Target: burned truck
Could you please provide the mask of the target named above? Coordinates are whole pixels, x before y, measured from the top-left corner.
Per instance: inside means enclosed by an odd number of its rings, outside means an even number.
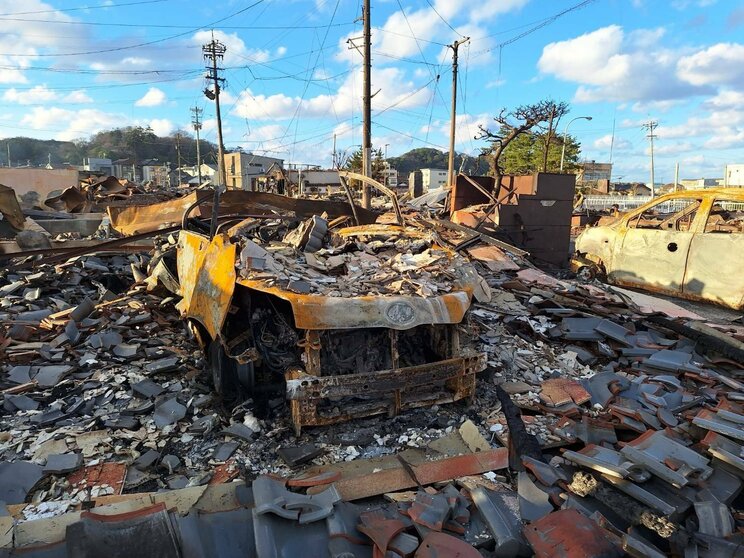
[[[435,234],[423,228],[398,224],[372,224],[374,216],[341,202],[298,200],[263,193],[239,192],[242,203],[233,220],[222,219],[211,239],[207,221],[186,217],[177,240],[176,272],[170,280],[181,299],[177,305],[205,350],[215,389],[225,397],[252,397],[254,401],[268,400],[279,390],[286,396],[297,433],[305,426],[324,425],[377,414],[393,416],[407,409],[456,401],[474,396],[476,374],[485,368],[485,356],[470,349],[461,335],[460,327],[481,279],[467,260],[443,244]],[[346,226],[353,218],[369,224]],[[244,218],[246,202],[255,214]],[[229,212],[220,204],[220,215]]]

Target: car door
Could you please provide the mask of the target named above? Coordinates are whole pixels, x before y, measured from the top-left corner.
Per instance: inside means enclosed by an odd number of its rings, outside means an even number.
[[[684,294],[741,309],[744,298],[744,213],[744,200],[724,195],[716,197],[705,212],[705,225],[700,227],[699,232],[693,236],[689,252],[684,285]]]
[[[682,293],[687,256],[692,241],[694,226],[701,204],[701,199],[682,198],[668,198],[646,207],[634,214],[627,220],[622,242],[616,245],[610,280],[616,283],[672,293]]]

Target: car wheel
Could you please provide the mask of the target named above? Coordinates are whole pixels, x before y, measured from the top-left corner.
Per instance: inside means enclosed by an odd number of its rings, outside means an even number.
[[[253,394],[255,386],[255,372],[254,365],[252,361],[243,364],[233,361],[235,365],[235,369],[238,381],[242,387],[247,393],[249,397]]]
[[[227,395],[230,388],[234,382],[235,374],[235,370],[234,361],[228,356],[219,340],[212,340],[209,345],[207,352],[207,361],[211,375],[215,391],[222,396]]]

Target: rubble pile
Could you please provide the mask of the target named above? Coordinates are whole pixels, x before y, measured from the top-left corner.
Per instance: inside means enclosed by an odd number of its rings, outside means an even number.
[[[147,294],[141,285],[131,289],[132,271],[144,268],[146,259],[135,255],[104,257],[85,256],[56,266],[42,266],[39,271],[7,272],[1,288],[0,319],[4,325],[0,345],[4,357],[0,379],[4,395],[0,416],[2,465],[6,467],[0,481],[1,499],[8,504],[21,504],[28,496],[36,502],[57,500],[75,503],[102,495],[205,483],[221,473],[218,466],[228,460],[240,444],[226,443],[242,433],[222,434],[229,424],[201,373],[203,356],[176,313],[171,300]],[[34,472],[25,491],[14,488],[16,468]],[[90,481],[101,466],[107,469],[103,482]],[[83,486],[70,476],[85,471]],[[236,466],[231,462],[230,478],[238,474]],[[242,416],[237,409],[234,416],[242,425]]]
[[[461,256],[437,244],[433,235],[424,233],[414,236],[405,230],[393,231],[371,227],[360,227],[342,236],[328,229],[328,222],[317,217],[286,232],[286,223],[269,222],[240,232],[237,266],[241,277],[301,293],[344,298],[366,295],[402,295],[435,296],[452,290],[452,283],[462,277],[467,261]],[[279,238],[283,232],[283,239],[265,242],[266,238]]]
[[[160,189],[153,189],[147,184],[141,186],[125,179],[120,179],[113,176],[99,178],[92,177],[80,183],[80,185],[67,188],[57,195],[51,196],[45,200],[44,205],[61,212],[80,214],[98,211],[105,211],[106,207],[121,205],[134,205],[149,204],[170,199],[175,196]]]
[[[113,497],[132,498],[143,493],[223,490],[224,509],[208,524],[194,500],[179,513],[139,503],[137,515],[164,527],[152,544],[175,556],[230,524],[234,543],[251,556],[644,556],[741,556],[744,540],[741,488],[744,470],[744,328],[736,323],[712,323],[674,304],[598,284],[556,278],[539,271],[519,257],[476,238],[432,225],[418,236],[385,234],[360,226],[351,234],[339,234],[320,216],[291,228],[286,219],[245,221],[230,235],[238,244],[236,266],[245,281],[260,281],[299,293],[339,297],[403,294],[429,296],[443,293],[473,265],[486,284],[460,327],[488,357],[488,369],[478,379],[474,398],[467,403],[415,409],[392,418],[381,416],[308,429],[295,436],[285,402],[270,401],[267,413],[259,415],[251,400],[235,405],[212,394],[203,356],[174,308],[175,298],[156,296],[133,278],[146,278],[147,258],[140,256],[82,256],[58,265],[4,273],[0,282],[0,333],[2,406],[0,416],[0,499],[11,505],[15,521],[66,518],[67,544],[96,544],[95,517],[71,516],[82,507],[113,506]],[[130,526],[132,509],[111,508],[110,526]]]

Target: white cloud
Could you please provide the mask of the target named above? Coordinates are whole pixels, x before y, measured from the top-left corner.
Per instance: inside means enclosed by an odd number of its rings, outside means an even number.
[[[92,103],[93,99],[87,94],[85,90],[76,90],[69,93],[64,97],[63,96],[62,102],[73,104],[81,104]]]
[[[70,110],[57,107],[34,107],[31,111],[27,112],[20,121],[21,125],[36,131],[53,132],[56,139],[63,140],[71,140],[105,130],[127,125],[130,121],[125,115],[108,113],[95,109]]]
[[[355,86],[362,82],[360,76],[350,73],[335,93],[319,95],[303,99],[297,96],[291,96],[281,93],[270,95],[254,94],[249,88],[241,92],[232,113],[243,118],[259,120],[290,119],[297,113],[303,118],[348,117],[355,110],[361,110],[361,99]],[[399,68],[387,67],[374,67],[372,74],[372,89],[380,91],[373,97],[372,104],[373,112],[379,113],[388,108],[406,109],[426,105],[432,93],[426,88],[422,89],[406,78],[405,72]]]
[[[681,80],[677,75],[677,61],[683,53],[665,48],[659,44],[664,34],[664,29],[637,30],[626,35],[619,25],[610,25],[568,40],[551,43],[545,46],[538,62],[538,68],[544,75],[551,75],[559,79],[579,84],[575,96],[575,102],[628,101],[667,101],[711,92],[711,88]]]
[[[741,147],[744,143],[744,129],[732,129],[728,129],[720,130],[703,144],[707,149],[728,149]]]
[[[655,101],[647,101],[637,102],[632,105],[631,110],[634,112],[641,113],[658,112],[665,113],[674,108],[686,102],[684,99],[669,99],[671,100]]]
[[[658,142],[654,149],[655,155],[674,155],[687,152],[695,148],[689,141],[682,141],[684,142],[668,143]],[[650,155],[650,146],[646,151]]]
[[[680,58],[677,64],[678,75],[684,80],[694,85],[744,85],[744,45],[736,43],[718,43],[694,54]]]
[[[150,87],[143,97],[142,97],[135,102],[135,106],[144,107],[152,107],[161,105],[165,103],[166,99],[166,94],[161,90],[155,87]]]
[[[487,50],[494,45],[491,29],[488,23],[502,14],[517,11],[529,2],[529,0],[485,0],[474,2],[470,0],[434,0],[433,7],[425,6],[419,9],[409,9],[394,11],[378,29],[374,29],[372,35],[372,49],[378,65],[395,63],[395,58],[386,58],[382,53],[400,57],[422,56],[430,58],[430,62],[443,59],[443,50],[433,54],[432,49],[440,50],[429,41],[449,43],[459,35],[472,37],[471,44],[481,50]],[[352,63],[359,61],[359,53],[354,49],[349,49],[348,39],[359,36],[357,32],[351,32],[339,40],[336,60]],[[488,63],[490,59],[489,55],[481,55],[470,60],[470,66]],[[448,21],[457,30],[456,35],[442,19]]]
[[[66,34],[50,33],[50,24],[45,21],[28,21],[20,22],[7,19],[0,19],[0,52],[9,53],[0,57],[0,66],[7,68],[0,71],[0,83],[28,83],[23,71],[32,65],[37,56],[47,51],[63,52],[73,50],[81,45],[78,37],[85,36],[82,27],[75,24],[75,20],[69,16],[56,10],[48,3],[37,0],[28,0],[20,4],[13,0],[0,0],[0,13],[16,13],[21,5],[24,12],[43,14],[43,20],[64,22],[68,25],[52,27],[65,27]]]
[[[456,137],[455,146],[457,151],[462,151],[471,152],[477,149],[477,143],[475,139],[481,134],[480,127],[488,128],[493,125],[492,115],[483,113],[474,115],[470,114],[458,114],[456,121]],[[434,123],[428,132],[436,131],[444,138],[448,138],[450,131],[450,120],[441,120]],[[427,132],[427,127],[422,128],[422,132]],[[443,143],[448,146],[448,140]]]
[[[166,119],[153,119],[148,122],[148,124],[156,135],[161,137],[170,135],[175,129],[175,125],[170,120]]]
[[[30,89],[22,90],[17,90],[14,88],[7,90],[3,95],[3,99],[4,101],[17,103],[22,105],[37,104],[48,102],[56,99],[58,94],[47,88],[46,85],[37,85]]]
[[[38,85],[28,89],[19,90],[14,88],[5,91],[2,98],[4,101],[16,103],[22,105],[46,104],[52,101],[56,101],[67,104],[79,104],[92,103],[93,99],[83,90],[75,90],[63,96],[53,90],[49,89],[46,85]]]
[[[721,90],[717,95],[705,101],[705,104],[710,107],[717,108],[732,108],[744,106],[744,92],[731,90]]]
[[[611,148],[615,151],[628,151],[632,149],[632,143],[626,139],[617,137],[614,138],[614,144],[613,141],[613,137],[610,133],[599,138],[593,142],[592,147],[597,150],[608,150]]]

